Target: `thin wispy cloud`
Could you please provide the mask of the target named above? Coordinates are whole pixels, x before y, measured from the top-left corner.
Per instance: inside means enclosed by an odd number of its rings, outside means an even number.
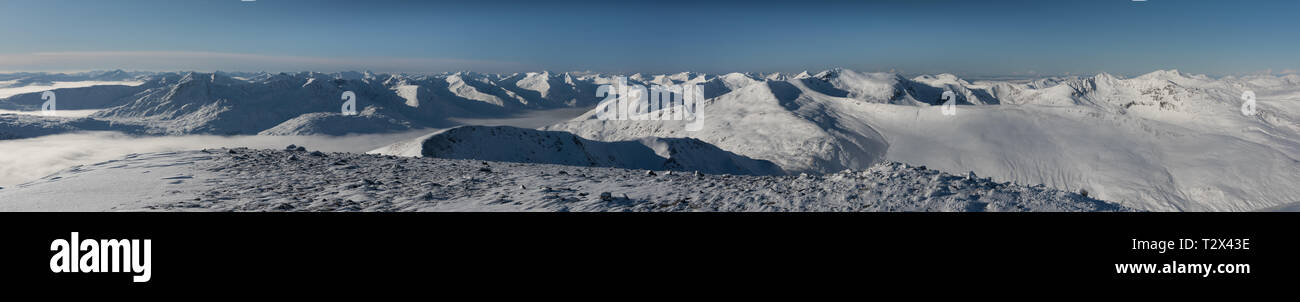
[[[74,71],[119,69],[149,71],[167,71],[186,70],[209,71],[219,70],[230,71],[318,71],[371,70],[381,72],[408,72],[413,73],[470,70],[490,72],[503,72],[530,68],[526,64],[485,60],[436,58],[394,58],[384,57],[362,58],[348,58],[272,55],[240,53],[193,51],[75,51],[71,52],[44,52],[0,55],[0,70],[23,71]]]

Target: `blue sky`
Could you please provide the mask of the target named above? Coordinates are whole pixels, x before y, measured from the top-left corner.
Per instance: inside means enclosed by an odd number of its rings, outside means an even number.
[[[1170,68],[1216,75],[1300,70],[1300,1],[1089,0],[987,1],[689,1],[439,1],[175,0],[4,0],[0,8],[0,71],[67,71],[105,69],[154,70],[299,71],[370,70],[388,72],[587,70],[606,72],[665,72],[798,71],[843,67],[861,70],[986,75],[1137,73]]]

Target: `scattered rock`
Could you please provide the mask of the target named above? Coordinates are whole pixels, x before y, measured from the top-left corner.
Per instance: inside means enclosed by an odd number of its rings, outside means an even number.
[[[285,151],[295,151],[298,147],[298,146],[291,144],[285,148]]]
[[[805,173],[783,176],[751,176],[701,173],[703,171],[641,170],[545,166],[516,163],[492,162],[426,158],[389,157],[343,153],[328,153],[326,158],[314,157],[324,152],[287,152],[279,150],[249,150],[209,149],[213,152],[238,151],[238,155],[213,157],[221,171],[243,175],[255,170],[261,179],[278,179],[273,182],[250,182],[235,190],[219,188],[204,194],[201,200],[173,204],[171,208],[197,207],[219,210],[282,211],[415,211],[458,208],[446,206],[489,200],[518,209],[537,209],[561,211],[748,211],[854,211],[975,210],[1008,211],[1039,210],[1105,210],[1112,209],[1080,197],[1091,193],[1076,187],[1076,193],[1023,187],[1004,188],[1012,183],[996,183],[973,177],[973,172],[953,175],[936,170],[900,169],[900,162],[828,174]],[[683,186],[672,186],[667,192],[659,193],[664,181],[683,182]],[[567,182],[551,178],[557,174],[579,182]],[[261,166],[286,167],[261,172]],[[987,204],[987,208],[965,206],[977,203]],[[287,162],[284,158],[297,158],[300,162]],[[343,202],[348,197],[362,202]],[[583,200],[590,204],[569,204]],[[686,199],[699,200],[693,203],[680,201]]]
[[[308,155],[319,157],[323,157],[326,155],[322,152],[318,151],[313,151]]]

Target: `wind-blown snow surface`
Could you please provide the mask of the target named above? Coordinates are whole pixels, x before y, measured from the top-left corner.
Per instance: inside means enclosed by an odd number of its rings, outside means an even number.
[[[1130,209],[1063,191],[990,182],[986,179],[955,176],[932,170],[895,163],[880,164],[863,171],[849,171],[819,176],[749,176],[704,174],[431,158],[416,158],[346,153],[326,153],[239,149],[218,149],[198,151],[143,154],[93,165],[75,167],[19,187],[0,189],[0,211],[475,211],[1125,211]]]
[[[60,134],[24,139],[0,140],[0,187],[7,187],[31,181],[79,165],[88,165],[121,158],[130,154],[137,154],[181,151],[225,147],[279,148],[287,144],[307,144],[328,152],[363,152],[390,144],[394,141],[401,141],[424,135],[427,131],[364,135],[330,136],[221,136],[201,135],[179,136],[135,136],[114,132],[101,131]]]
[[[1296,202],[1298,203],[1294,203],[1277,207],[1266,209],[1266,211],[1291,212],[1300,212],[1300,202]]]
[[[697,132],[682,131],[682,125],[663,121],[609,121],[596,119],[593,113],[545,129],[567,131],[595,140],[621,140],[640,137],[693,137],[750,158],[772,160],[791,172],[831,172],[846,168],[863,169],[884,160],[926,165],[947,171],[970,171],[1020,183],[1040,183],[1063,190],[1087,189],[1097,197],[1140,209],[1170,211],[1240,211],[1261,209],[1300,201],[1300,132],[1300,86],[1296,76],[1210,79],[1166,70],[1126,80],[1102,73],[1096,77],[1022,82],[966,82],[950,75],[928,76],[906,79],[893,74],[863,73],[839,69],[811,76],[777,77],[739,88],[705,102],[705,129]],[[935,107],[943,90],[955,91],[960,105],[956,116],[945,116]],[[1245,117],[1240,111],[1243,90],[1255,90],[1259,96],[1259,115]]]
[[[10,212],[15,211],[73,211],[84,212],[95,211],[138,210],[153,204],[169,204],[185,198],[180,196],[194,196],[202,193],[213,180],[213,174],[194,169],[194,162],[214,159],[211,155],[194,152],[166,152],[168,153],[133,154],[120,159],[73,167],[24,185],[0,189],[0,211]]]

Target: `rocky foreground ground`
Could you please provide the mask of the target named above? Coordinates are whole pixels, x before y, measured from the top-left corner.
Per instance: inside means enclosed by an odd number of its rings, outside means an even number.
[[[204,155],[192,167],[210,174],[201,189],[181,200],[145,205],[140,210],[282,211],[1130,211],[1125,207],[1058,190],[995,182],[972,175],[960,176],[899,163],[883,163],[863,171],[847,171],[825,175],[757,176],[713,175],[684,171],[656,171],[373,155],[365,154],[308,152],[304,147],[285,150],[212,149],[193,152]]]

